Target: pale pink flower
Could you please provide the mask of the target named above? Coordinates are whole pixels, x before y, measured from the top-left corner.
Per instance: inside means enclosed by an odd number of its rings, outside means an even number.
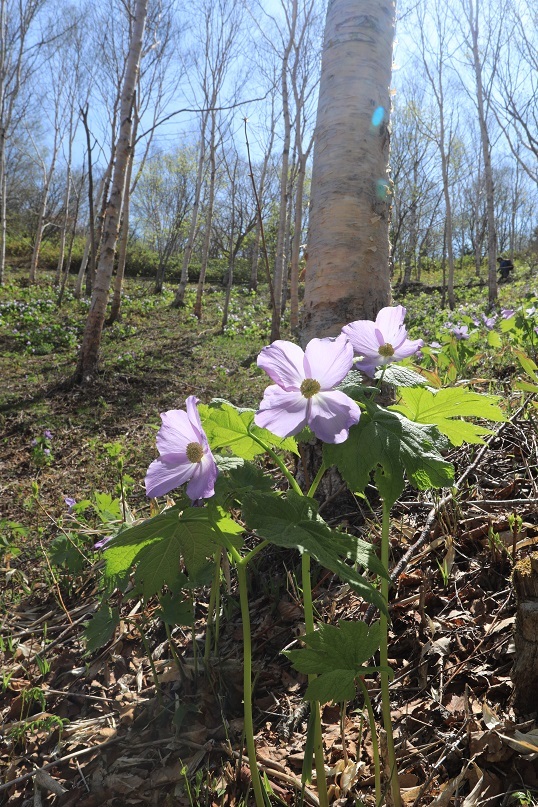
[[[362,359],[356,366],[367,375],[373,377],[375,373],[376,368],[409,357],[417,352],[424,344],[423,340],[408,340],[407,331],[403,324],[406,310],[402,305],[385,307],[380,310],[375,321],[365,320],[357,320],[345,326],[342,330],[343,334],[350,340],[356,355]]]
[[[336,338],[312,339],[303,351],[299,346],[287,341],[279,340],[264,348],[258,357],[258,366],[265,370],[275,384],[268,387],[255,418],[255,423],[281,437],[296,436],[307,424],[320,440],[329,443],[341,443],[347,439],[350,427],[359,421],[361,412],[357,403],[341,391],[334,389],[345,377],[351,368],[353,361],[353,349],[346,337],[341,335]]]
[[[194,396],[189,396],[186,401],[186,412],[182,410],[171,410],[161,414],[162,425],[157,435],[157,445],[160,457],[152,462],[147,472],[145,482],[147,495],[152,498],[163,495],[188,481],[186,493],[193,502],[202,499],[214,496],[214,486],[218,472],[206,435],[202,427],[197,407],[198,399]]]

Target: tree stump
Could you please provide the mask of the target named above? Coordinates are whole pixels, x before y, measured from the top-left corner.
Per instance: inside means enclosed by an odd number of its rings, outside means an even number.
[[[538,552],[518,562],[515,566],[513,572],[513,583],[516,595],[517,603],[515,630],[515,661],[511,672],[511,676],[514,686],[513,701],[515,710],[524,715],[536,713],[538,709],[537,693],[538,689]]]

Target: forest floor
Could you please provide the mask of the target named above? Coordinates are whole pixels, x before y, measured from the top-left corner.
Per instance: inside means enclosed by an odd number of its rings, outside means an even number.
[[[142,480],[152,458],[160,411],[182,406],[187,395],[225,398],[244,406],[256,406],[267,381],[256,366],[256,355],[267,339],[267,312],[264,300],[239,290],[233,295],[231,324],[223,334],[220,327],[222,291],[210,290],[203,322],[155,297],[140,283],[129,284],[122,321],[105,330],[102,373],[94,384],[69,389],[62,384],[72,371],[87,305],[69,298],[59,312],[48,282],[31,291],[16,279],[0,298],[0,574],[2,590],[0,597],[0,804],[96,807],[131,805],[234,807],[250,804],[248,762],[242,748],[241,621],[233,578],[222,593],[219,647],[209,664],[202,663],[208,602],[205,591],[197,591],[193,628],[175,628],[168,637],[152,606],[125,599],[119,630],[104,648],[88,653],[83,630],[97,608],[103,562],[93,543],[107,534],[123,490],[129,510],[141,519],[149,513]],[[513,365],[478,383],[504,395],[508,417],[482,445],[453,449],[449,457],[461,482],[442,504],[439,493],[407,490],[392,512],[392,563],[407,559],[391,591],[389,662],[394,671],[391,699],[403,803],[415,807],[538,805],[538,734],[535,714],[516,715],[512,707],[515,601],[511,579],[512,565],[538,547],[538,453],[536,418],[510,386]],[[308,715],[304,707],[305,677],[294,671],[281,654],[303,631],[296,555],[273,546],[252,568],[249,579],[255,679],[254,698],[258,758],[273,805],[319,805],[315,782],[300,793]],[[342,712],[339,706],[325,705],[322,720],[332,805],[375,805],[372,747],[360,697]],[[365,603],[324,569],[316,569],[314,590],[316,611],[323,621],[364,617]],[[374,491],[369,500],[351,499],[332,519],[376,543],[379,539],[379,508]],[[367,683],[377,712],[380,704],[376,678]],[[503,290],[505,305],[515,303],[516,287]]]

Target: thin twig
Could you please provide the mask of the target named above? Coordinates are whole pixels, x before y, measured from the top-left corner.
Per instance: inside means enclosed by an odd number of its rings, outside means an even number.
[[[115,737],[97,745],[88,747],[59,758],[32,771],[3,784],[0,784],[0,792],[7,790],[17,785],[34,777],[41,771],[45,771],[58,766],[70,760],[95,751],[99,751],[103,748],[119,741],[122,737]]]

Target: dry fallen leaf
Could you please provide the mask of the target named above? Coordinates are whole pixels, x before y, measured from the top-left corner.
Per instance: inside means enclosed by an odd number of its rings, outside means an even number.
[[[484,775],[479,767],[473,763],[476,772],[479,778],[475,786],[465,799],[463,803],[462,807],[478,807],[478,805],[482,803],[482,792],[484,779]]]
[[[429,807],[448,807],[453,794],[468,779],[469,773],[469,767],[470,763],[468,763],[465,769],[458,775],[442,786],[443,788],[439,795],[433,799],[430,803]]]
[[[520,753],[525,755],[534,754],[538,754],[538,729],[536,729],[527,733],[523,733],[516,730],[512,736],[509,736],[499,733],[499,736],[512,748]]]

